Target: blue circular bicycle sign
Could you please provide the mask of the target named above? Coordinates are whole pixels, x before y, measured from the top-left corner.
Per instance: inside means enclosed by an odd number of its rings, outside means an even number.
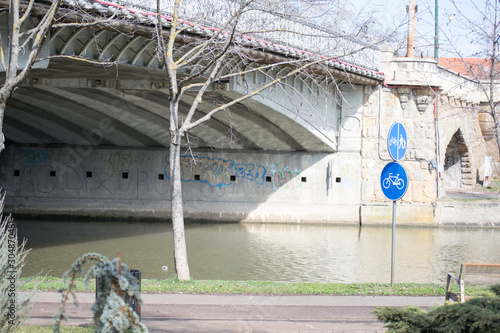
[[[395,122],[391,127],[388,137],[388,150],[390,155],[393,160],[397,161],[401,160],[404,156],[406,152],[407,148],[407,135],[405,127],[400,122]]]
[[[399,199],[404,196],[407,190],[408,186],[408,179],[406,171],[399,163],[395,162],[389,162],[384,168],[381,174],[380,182],[384,195],[389,199],[394,201]]]

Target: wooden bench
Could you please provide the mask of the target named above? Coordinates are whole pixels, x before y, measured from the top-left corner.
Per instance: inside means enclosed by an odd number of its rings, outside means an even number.
[[[445,299],[445,303],[450,299],[456,301],[465,302],[465,283],[470,284],[491,284],[500,283],[500,264],[477,264],[463,263],[461,266],[460,273],[458,277],[451,273],[447,273],[447,281]],[[458,283],[460,291],[459,293],[454,293],[450,292],[452,281],[452,279]]]

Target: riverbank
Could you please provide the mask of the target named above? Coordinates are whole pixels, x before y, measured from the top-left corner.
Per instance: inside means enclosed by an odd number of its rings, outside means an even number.
[[[296,283],[261,281],[238,281],[216,280],[191,280],[183,282],[173,279],[142,279],[141,284],[141,290],[143,294],[154,293],[187,294],[236,295],[310,295],[391,296],[443,296],[445,292],[445,284],[394,283],[394,285],[377,283]],[[59,277],[46,277],[42,283],[42,277],[37,277],[31,282],[21,285],[21,291],[31,291],[38,284],[38,290],[46,292],[54,292],[65,286]],[[493,295],[487,286],[477,285],[472,285],[467,287],[468,294],[475,296]],[[82,279],[78,279],[75,284],[75,292],[93,292],[95,288],[95,280],[91,280],[87,288]],[[453,286],[454,291],[458,291],[458,286]],[[24,277],[23,282],[28,281]]]
[[[417,203],[400,200],[396,201],[398,226],[457,227],[500,228],[500,198],[497,190],[483,190],[480,186],[472,190],[447,190],[444,197],[431,203]],[[300,224],[345,225],[392,225],[393,202],[386,200],[373,202],[365,202],[349,205],[349,209],[352,213],[350,218],[337,217],[318,217],[314,214],[305,216],[300,219],[274,219],[268,218],[259,220],[250,216],[243,216],[236,217],[219,212],[204,219],[193,217],[189,212],[188,206],[185,211],[185,222],[192,222],[206,221],[213,222],[238,222],[246,224],[281,224],[285,223]],[[155,217],[136,212],[133,214],[126,209],[122,209],[128,215],[120,216],[109,216],[98,212],[84,211],[60,213],[44,208],[48,203],[42,202],[40,207],[33,209],[23,205],[12,205],[7,202],[5,211],[14,215],[16,219],[60,221],[110,221],[147,222],[168,221],[169,212],[165,211],[161,214],[156,210]],[[339,212],[345,210],[347,206],[338,205],[327,209]],[[277,211],[289,209],[283,207]],[[196,210],[210,209],[200,208]]]
[[[498,189],[500,185],[496,181],[494,187],[484,188],[477,186],[471,190],[449,189],[445,191],[445,196],[434,202],[428,204],[399,201],[396,202],[397,216],[397,226],[452,227],[500,228],[500,199]],[[362,225],[388,225],[392,224],[393,207],[392,202],[385,202],[376,202],[362,203],[360,211],[360,219]]]

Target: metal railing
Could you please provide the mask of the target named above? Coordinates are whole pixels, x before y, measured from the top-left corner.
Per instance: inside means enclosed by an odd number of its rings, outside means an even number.
[[[269,9],[256,3],[242,18],[237,30],[241,33],[240,39],[251,40],[257,47],[259,43],[272,47],[275,51],[294,56],[307,57],[319,56],[336,59],[368,70],[378,70],[380,61],[378,48],[369,45],[365,42],[356,39],[351,35],[337,32],[314,22],[295,16]],[[208,35],[218,29],[224,29],[224,27],[216,26],[215,22],[226,22],[237,7],[236,1],[220,0],[216,1],[200,0],[183,0],[182,18],[188,22],[197,25],[191,29],[197,33]],[[109,1],[95,0],[64,0],[68,4],[77,4],[85,8],[92,8],[93,10],[113,12],[117,10],[129,18],[150,23],[155,23],[156,1],[132,0],[125,1],[113,0]],[[165,8],[162,12],[167,19],[162,19],[163,23],[169,25],[172,12],[173,0],[164,0],[161,6]]]

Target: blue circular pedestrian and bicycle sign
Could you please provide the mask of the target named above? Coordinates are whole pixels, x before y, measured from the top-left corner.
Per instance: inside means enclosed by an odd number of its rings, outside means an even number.
[[[380,182],[384,195],[389,199],[394,201],[399,199],[404,196],[407,190],[408,186],[408,179],[406,171],[398,162],[389,162],[384,168],[381,174]]]
[[[394,161],[398,161],[402,159],[406,153],[407,147],[407,136],[405,127],[399,122],[395,122],[391,127],[388,137],[388,150],[391,157]]]

